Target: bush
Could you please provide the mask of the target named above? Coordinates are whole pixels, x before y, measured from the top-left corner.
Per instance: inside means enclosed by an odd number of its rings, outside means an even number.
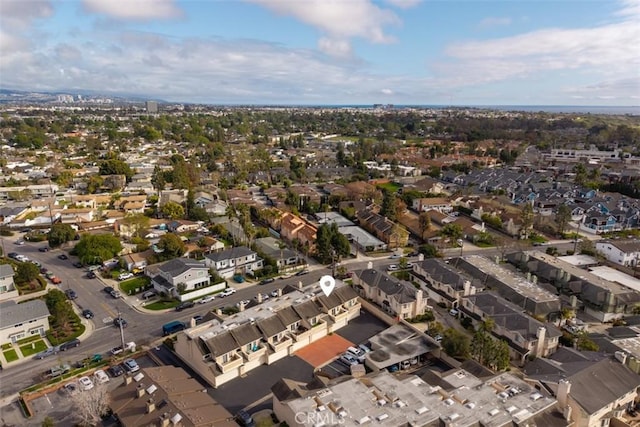
[[[430,322],[436,319],[435,318],[434,314],[430,311],[426,311],[425,313],[417,316],[407,320],[411,323]]]

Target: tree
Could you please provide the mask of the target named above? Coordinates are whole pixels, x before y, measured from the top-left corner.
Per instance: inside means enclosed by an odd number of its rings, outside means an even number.
[[[122,251],[123,248],[119,238],[111,234],[100,234],[98,235],[84,234],[78,243],[74,248],[72,253],[79,256],[81,262],[85,264],[92,264],[101,263],[109,259],[113,258]]]
[[[41,427],[55,427],[55,423],[54,419],[48,416],[46,416],[43,420],[41,424]]]
[[[152,175],[151,179],[151,183],[154,189],[159,193],[165,189],[166,183],[164,172],[159,165],[155,165]]]
[[[531,228],[533,224],[534,216],[534,212],[532,204],[527,202],[522,209],[521,214],[521,237],[525,239],[529,237],[529,233]]]
[[[144,232],[149,228],[150,218],[143,214],[139,213],[135,213],[133,214],[129,214],[122,219],[122,223],[128,227],[132,237],[143,237]]]
[[[38,278],[39,272],[39,268],[34,264],[30,262],[21,262],[23,263],[18,263],[14,279],[17,284],[21,284],[30,283]]]
[[[449,223],[442,227],[440,231],[441,235],[449,237],[451,240],[456,241],[462,237],[463,233],[463,229],[459,224],[455,224]]]
[[[316,242],[316,254],[319,261],[325,264],[334,261],[339,262],[341,257],[349,255],[350,251],[350,245],[348,239],[338,231],[337,223],[332,223],[330,224],[323,224],[318,227]]]
[[[183,207],[179,204],[175,202],[170,201],[162,206],[161,211],[164,216],[169,218],[173,220],[178,219],[184,217],[185,212]]]
[[[80,419],[80,424],[84,426],[94,426],[100,424],[101,418],[108,413],[110,404],[110,393],[105,383],[93,385],[95,386],[89,390],[85,390],[70,397],[71,401],[76,410],[76,414]]]
[[[590,339],[586,333],[583,332],[579,334],[577,341],[577,346],[579,350],[586,351],[598,351],[599,347],[594,341]]]
[[[77,233],[69,224],[56,223],[52,225],[52,226],[48,234],[48,242],[50,247],[54,248],[59,246],[74,239]]]
[[[571,208],[564,203],[559,206],[557,210],[555,220],[556,218],[556,223],[558,227],[558,234],[562,236],[568,224],[571,219]]]
[[[99,175],[125,175],[127,182],[131,182],[130,181],[134,173],[133,171],[127,163],[123,161],[118,159],[113,158],[104,161],[100,163],[99,170]]]
[[[160,237],[157,247],[162,250],[160,258],[164,260],[180,257],[184,254],[186,249],[184,243],[179,236],[173,233],[166,233]]]
[[[424,236],[425,232],[429,230],[431,226],[431,218],[429,213],[427,212],[422,212],[419,216],[419,228],[421,235],[421,239],[424,240]]]
[[[386,217],[392,221],[396,221],[397,217],[397,200],[395,194],[388,190],[385,190],[383,194],[382,206],[381,207],[380,214]]]
[[[443,332],[442,346],[445,352],[450,356],[459,359],[467,359],[470,351],[470,345],[468,337],[464,334],[452,328],[449,328]]]

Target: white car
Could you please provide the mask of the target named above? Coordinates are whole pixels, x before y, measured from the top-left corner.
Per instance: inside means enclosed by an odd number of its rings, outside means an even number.
[[[390,271],[395,271],[399,270],[399,269],[398,265],[394,264],[392,264],[388,266],[387,270]]]
[[[270,293],[271,297],[278,297],[278,290],[274,290]]]
[[[237,307],[240,307],[242,305],[246,307],[250,302],[249,300],[242,300],[237,303],[236,304]]]
[[[118,279],[121,281],[129,279],[133,277],[134,277],[133,273],[123,273],[118,276]]]
[[[365,358],[365,351],[360,348],[353,347],[349,347],[347,350],[346,354],[352,355],[352,356],[358,360],[358,362],[363,362]]]
[[[133,373],[139,371],[139,366],[135,360],[133,359],[128,359],[124,361],[123,365],[126,371],[130,373]]]
[[[200,300],[199,301],[200,304],[204,304],[213,301],[215,298],[216,297],[212,295],[208,295],[206,296]]]
[[[19,240],[15,241],[15,244],[20,246],[25,244],[24,240]]]
[[[237,291],[233,288],[227,288],[219,294],[220,297],[224,297],[229,296],[235,293]]]
[[[86,376],[84,376],[79,378],[78,383],[80,388],[85,391],[92,389],[94,385],[90,378]]]
[[[96,381],[98,384],[102,384],[108,382],[109,382],[110,379],[106,373],[102,370],[98,370],[94,372],[94,377]]]

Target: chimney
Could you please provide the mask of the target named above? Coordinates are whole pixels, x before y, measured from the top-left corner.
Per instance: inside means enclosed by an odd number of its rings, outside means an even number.
[[[561,411],[562,410],[563,412],[568,405],[568,399],[570,392],[571,384],[567,379],[563,379],[559,381],[557,392],[556,395]]]
[[[223,313],[221,308],[217,308],[215,311],[216,315],[218,316],[222,316],[223,314]]]
[[[137,386],[136,394],[138,398],[144,396],[146,392],[143,384],[141,383],[140,382]]]
[[[614,354],[615,358],[622,364],[626,364],[628,354],[626,352],[622,351],[616,351]]]
[[[531,281],[531,274],[532,273],[528,272],[527,271],[526,276],[527,281]]]
[[[259,292],[256,297],[258,305],[259,303],[260,305],[263,301],[263,297],[262,293]]]
[[[532,275],[531,279],[533,283],[533,284],[537,284],[538,280],[538,277],[536,275]]]
[[[465,280],[463,284],[463,296],[467,296],[470,295],[471,282],[469,280]]]
[[[153,412],[155,409],[155,403],[153,399],[154,398],[151,398],[147,400],[146,405],[146,412],[147,414]]]
[[[245,310],[245,304],[242,300],[239,304],[239,311],[241,312]]]
[[[537,341],[535,354],[538,358],[543,356],[545,340],[546,340],[546,329],[543,325],[537,329]]]
[[[424,261],[424,254],[422,253],[421,252],[418,256],[418,261],[421,262],[419,261]]]
[[[373,269],[373,264],[370,260],[367,264],[367,269]]]
[[[193,317],[190,319],[189,326],[190,328],[194,328],[196,325],[196,321]]]
[[[282,290],[283,289],[279,288],[277,290],[277,296],[280,297],[282,296]]]
[[[132,377],[127,375],[125,375],[124,378],[124,384],[125,386],[131,383],[132,381]]]
[[[577,307],[577,296],[573,295],[571,295],[569,299],[570,305],[572,309],[578,308]]]
[[[303,285],[302,281],[299,281],[298,284],[298,286],[297,286],[299,290],[302,290],[303,289]]]
[[[170,418],[169,413],[164,412],[160,417],[160,423],[161,427],[168,427],[170,424]]]

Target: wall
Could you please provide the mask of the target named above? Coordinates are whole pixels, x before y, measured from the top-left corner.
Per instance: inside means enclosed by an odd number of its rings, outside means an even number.
[[[179,296],[177,297],[182,301],[190,300],[202,297],[211,293],[220,291],[226,288],[226,282],[221,282],[221,283],[214,285],[198,289],[187,293]]]

